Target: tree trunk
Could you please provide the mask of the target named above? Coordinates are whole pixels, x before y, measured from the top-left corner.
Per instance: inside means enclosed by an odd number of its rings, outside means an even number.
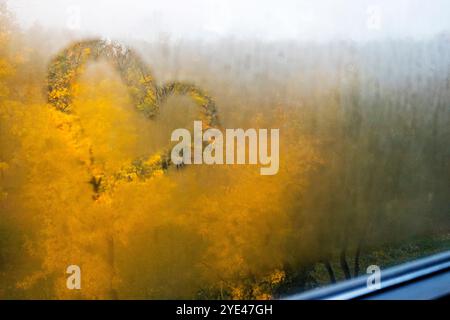
[[[330,282],[332,283],[336,283],[336,280],[334,272],[330,263],[327,259],[326,261],[323,262],[328,273],[330,278]]]
[[[115,288],[114,289],[115,268],[115,252],[114,237],[111,235],[108,239],[108,257],[107,257],[110,270],[110,277],[109,282],[110,280],[109,287],[109,295],[111,300],[118,300],[118,294]]]
[[[341,252],[340,257],[340,264],[342,269],[344,273],[345,278],[347,279],[351,279],[351,274],[349,266],[346,259],[346,251],[344,248]]]
[[[360,269],[360,262],[361,248],[361,244],[358,244],[358,246],[355,254],[354,269],[354,277],[357,277],[359,275]]]

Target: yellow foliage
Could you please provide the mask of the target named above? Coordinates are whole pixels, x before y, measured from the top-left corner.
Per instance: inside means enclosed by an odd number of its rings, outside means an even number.
[[[26,99],[10,98],[0,100],[0,182],[2,221],[21,235],[15,251],[17,270],[14,276],[0,274],[0,298],[4,287],[13,288],[15,296],[34,298],[192,298],[205,288],[211,288],[211,295],[240,299],[245,298],[269,299],[272,289],[283,282],[285,275],[281,268],[286,261],[287,251],[286,241],[293,232],[290,215],[294,210],[291,199],[298,195],[306,183],[306,175],[317,160],[313,145],[299,136],[299,128],[293,126],[282,130],[282,155],[279,174],[272,177],[260,176],[258,166],[193,166],[164,173],[162,165],[165,160],[161,149],[168,145],[169,137],[164,137],[165,144],[152,149],[148,147],[149,127],[155,125],[136,111],[129,96],[130,92],[108,66],[100,63],[91,67],[68,71],[49,94],[50,100],[71,97],[69,112],[61,112],[35,94]],[[80,265],[82,273],[82,291],[71,291],[66,288],[66,267],[73,264]],[[13,87],[2,80],[11,80],[15,69],[7,56],[3,53],[0,57],[0,95]],[[203,107],[210,102],[190,85],[175,84],[167,89],[188,93]],[[14,84],[15,89],[33,85],[36,80],[24,78]],[[282,124],[274,115],[266,115],[271,127],[278,127]],[[145,98],[153,105],[156,100],[154,92],[148,91]],[[81,78],[69,89],[63,85],[82,74]],[[101,182],[102,191],[95,193],[92,186]],[[86,47],[82,54],[88,56],[93,53]],[[248,123],[259,122],[255,115]],[[138,170],[146,171],[146,180]],[[141,79],[147,84],[153,79]]]

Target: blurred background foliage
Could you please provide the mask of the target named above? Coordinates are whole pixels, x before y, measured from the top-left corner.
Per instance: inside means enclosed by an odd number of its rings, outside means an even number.
[[[47,65],[57,52],[78,39],[76,34],[47,30],[36,25],[24,31],[18,27],[4,3],[0,3],[0,298],[100,299],[109,298],[267,299],[356,276],[374,263],[383,267],[449,248],[450,140],[450,35],[442,34],[428,40],[388,40],[364,43],[345,42],[315,43],[242,41],[231,38],[216,42],[171,41],[163,36],[157,42],[123,41],[136,49],[160,83],[177,80],[193,82],[206,89],[216,100],[221,124],[224,128],[280,128],[280,172],[274,176],[259,176],[259,166],[189,166],[147,179],[121,183],[107,196],[94,198],[86,165],[93,156],[103,172],[115,172],[126,162],[166,146],[172,130],[179,127],[191,128],[196,113],[194,103],[182,96],[167,100],[158,119],[150,121],[133,109],[124,84],[105,62],[90,64],[78,84],[72,108],[75,115],[63,114],[46,104]],[[82,272],[82,290],[67,291],[65,269],[70,264],[80,265]]]

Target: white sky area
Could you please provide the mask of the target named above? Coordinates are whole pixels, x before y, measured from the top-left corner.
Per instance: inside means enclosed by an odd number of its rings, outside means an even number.
[[[173,40],[182,39],[200,39],[209,40],[224,37],[248,38],[267,40],[284,40],[288,39],[321,41],[347,39],[362,41],[375,39],[407,37],[412,38],[423,38],[450,31],[450,0],[444,0],[146,0],[7,0],[9,6],[22,26],[27,27],[32,25],[36,22],[42,26],[63,29],[70,29],[94,35],[113,38],[125,38],[151,40],[163,34]]]

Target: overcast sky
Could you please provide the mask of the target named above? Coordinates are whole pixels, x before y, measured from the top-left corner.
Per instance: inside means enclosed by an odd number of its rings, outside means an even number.
[[[319,40],[342,39],[367,40],[388,37],[428,37],[444,31],[450,31],[450,0],[444,0],[146,0],[7,0],[10,8],[24,27],[29,26],[36,22],[44,26],[59,28],[66,28],[108,37],[129,37],[150,40],[162,33],[169,35],[172,39],[185,38],[213,39],[228,36],[244,38],[250,37],[269,40],[278,39]]]

